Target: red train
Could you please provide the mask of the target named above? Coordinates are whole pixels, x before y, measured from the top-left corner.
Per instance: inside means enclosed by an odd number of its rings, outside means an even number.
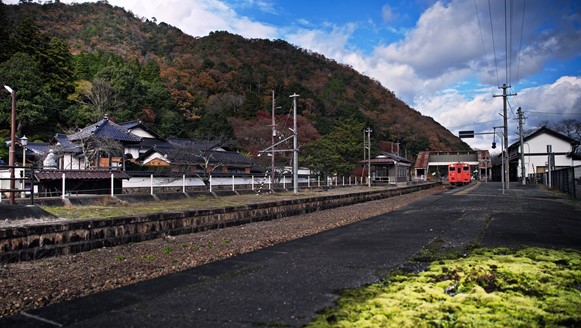
[[[470,165],[467,163],[457,162],[459,163],[449,164],[448,167],[448,180],[451,185],[462,185],[467,184],[471,182],[471,174]]]

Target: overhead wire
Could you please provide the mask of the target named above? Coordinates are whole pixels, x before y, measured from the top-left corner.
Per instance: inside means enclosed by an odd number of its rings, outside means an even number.
[[[484,39],[484,35],[483,35],[481,22],[479,16],[479,12],[477,2],[477,0],[474,0],[479,30],[480,32],[483,49],[487,75],[489,80],[489,84],[492,86],[493,85],[491,75],[490,64],[489,66],[487,51],[486,53],[486,48]]]
[[[517,97],[516,95],[515,99],[520,108],[518,96],[518,87],[520,68],[520,60],[522,56],[522,46],[523,40],[524,24],[525,18],[526,4],[526,0],[523,0],[522,14],[521,21],[521,26],[519,44],[519,48],[517,53],[516,68],[516,75],[515,82],[516,84],[515,89],[515,93],[517,93]]]
[[[507,0],[504,0],[504,25],[505,47],[505,83],[506,85],[510,85],[509,80],[509,60],[508,56],[509,52],[509,40],[507,24],[508,23],[507,14],[508,14],[507,7]]]
[[[495,67],[497,83],[497,85],[499,85],[498,66],[496,52],[495,42],[493,25],[492,18],[492,12],[491,7],[490,0],[488,0],[489,13],[490,21],[491,35],[492,39],[493,51]]]

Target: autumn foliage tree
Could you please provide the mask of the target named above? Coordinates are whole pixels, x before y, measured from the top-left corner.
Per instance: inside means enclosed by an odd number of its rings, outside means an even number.
[[[349,171],[347,166],[357,165],[357,159],[344,150],[342,124],[347,120],[358,126],[371,124],[378,137],[391,141],[399,141],[414,153],[425,148],[441,150],[462,150],[470,147],[435,121],[410,108],[377,81],[320,54],[294,46],[283,40],[248,39],[223,31],[212,32],[206,37],[194,38],[167,24],[133,14],[103,1],[95,3],[76,3],[70,5],[52,2],[41,4],[28,2],[9,6],[0,3],[0,82],[16,87],[19,93],[17,107],[28,109],[23,116],[21,131],[29,135],[34,127],[42,126],[32,138],[48,140],[64,128],[82,127],[94,123],[95,117],[107,114],[118,122],[140,119],[152,126],[162,135],[170,137],[201,138],[221,134],[221,139],[228,139],[239,149],[253,154],[271,144],[270,114],[272,90],[276,92],[277,124],[287,121],[292,102],[289,95],[298,94],[298,120],[301,157],[328,173]],[[0,107],[0,137],[4,137],[8,126],[9,100],[1,99]],[[334,165],[328,166],[315,150],[325,152],[331,160],[338,154],[329,154],[333,150],[339,152]],[[27,69],[21,73],[10,70],[9,65],[28,63]],[[276,129],[285,136],[290,133],[286,127]],[[279,158],[282,164],[289,154],[282,154]],[[339,159],[350,162],[342,166]]]

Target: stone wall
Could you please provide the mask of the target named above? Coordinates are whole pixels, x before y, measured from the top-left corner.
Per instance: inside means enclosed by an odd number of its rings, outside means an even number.
[[[110,219],[75,219],[16,227],[0,228],[0,262],[5,263],[32,260],[47,257],[82,252],[97,248],[107,247],[159,238],[165,235],[178,235],[260,221],[276,219],[385,198],[418,191],[432,187],[433,183],[400,188],[368,191],[348,194],[332,195],[258,203],[214,209],[202,209],[186,211],[167,212],[154,214],[122,217]]]

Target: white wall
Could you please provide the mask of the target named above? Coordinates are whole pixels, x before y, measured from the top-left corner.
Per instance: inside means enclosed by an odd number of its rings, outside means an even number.
[[[552,145],[552,153],[569,153],[572,151],[572,147],[570,143],[547,133],[543,133],[529,140],[524,142],[524,148],[526,176],[537,173],[537,168],[546,168],[548,159],[547,150],[547,145]],[[555,155],[555,167],[567,167],[581,165],[581,161],[574,161],[565,155]],[[519,158],[518,176],[521,177],[521,164]]]

